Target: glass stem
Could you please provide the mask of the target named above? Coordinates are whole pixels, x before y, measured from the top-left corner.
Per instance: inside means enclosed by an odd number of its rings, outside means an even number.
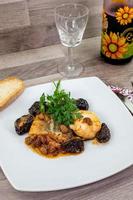
[[[74,70],[74,65],[73,62],[74,64],[73,59],[73,51],[72,47],[68,47],[68,69],[71,70],[69,71]]]

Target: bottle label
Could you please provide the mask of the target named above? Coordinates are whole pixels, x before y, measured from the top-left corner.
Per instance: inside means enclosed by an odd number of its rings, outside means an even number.
[[[121,0],[111,0],[110,2],[105,0],[104,5],[103,15],[102,26],[101,48],[101,50],[102,54],[111,59],[124,59],[129,58],[133,56],[133,7],[130,3],[129,5],[124,2],[128,2],[127,1]]]
[[[126,0],[112,0],[112,2],[119,3],[126,3]]]

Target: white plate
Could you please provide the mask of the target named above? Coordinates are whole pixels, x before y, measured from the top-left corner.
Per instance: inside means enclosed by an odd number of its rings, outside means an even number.
[[[75,98],[81,97],[87,99],[90,105],[90,110],[96,112],[103,122],[107,123],[111,131],[112,138],[108,144],[102,145],[94,145],[90,142],[86,142],[85,146],[85,150],[82,154],[75,156],[61,157],[57,159],[50,159],[44,158],[32,152],[29,148],[25,146],[24,141],[25,136],[19,136],[15,133],[14,126],[14,121],[19,117],[27,113],[28,109],[34,101],[37,101],[43,92],[50,93],[53,91],[53,84],[51,83],[34,86],[26,89],[24,93],[11,105],[0,114],[0,160],[1,166],[6,176],[15,189],[22,191],[49,191],[70,188],[94,182],[110,176],[126,168],[133,164],[133,118],[121,102],[111,90],[99,79],[95,77],[85,78],[72,80],[62,81],[62,87],[68,91],[70,91],[72,96]]]

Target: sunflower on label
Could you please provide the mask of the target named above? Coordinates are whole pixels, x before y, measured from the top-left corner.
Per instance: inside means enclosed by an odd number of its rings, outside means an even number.
[[[105,32],[103,36],[102,43],[102,52],[104,52],[104,53],[108,58],[115,59],[119,59],[123,58],[123,56],[126,52],[127,54],[128,48],[128,43],[126,42],[126,38],[122,36],[122,37],[115,33],[110,32],[109,36],[106,32]]]
[[[133,6],[129,0],[129,2],[125,0],[104,0],[104,7],[103,12],[102,27],[101,48],[101,54],[104,59],[108,62],[114,64],[123,64],[128,62],[132,59],[133,55]]]
[[[132,23],[133,15],[133,8],[129,8],[128,6],[124,6],[123,8],[119,8],[117,12],[115,14],[117,20],[120,24],[121,25],[126,25],[130,23]]]

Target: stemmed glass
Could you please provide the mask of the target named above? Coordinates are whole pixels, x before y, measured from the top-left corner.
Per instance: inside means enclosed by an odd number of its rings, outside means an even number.
[[[59,35],[62,45],[68,47],[68,53],[67,60],[63,62],[58,66],[58,70],[63,76],[68,77],[75,77],[79,75],[82,72],[83,68],[81,64],[80,63],[76,63],[73,58],[73,50],[72,48],[77,46],[81,43],[86,26],[88,19],[88,17],[89,11],[87,7],[81,4],[62,4],[55,9],[55,19],[56,25]]]

